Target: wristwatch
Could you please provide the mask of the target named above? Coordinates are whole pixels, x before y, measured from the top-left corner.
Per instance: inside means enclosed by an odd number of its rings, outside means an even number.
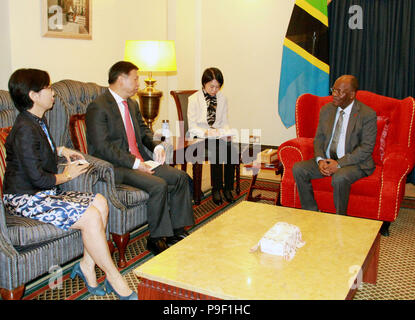
[[[63,172],[63,173],[67,179],[67,181],[71,180],[72,178],[70,174],[68,173],[70,172]]]

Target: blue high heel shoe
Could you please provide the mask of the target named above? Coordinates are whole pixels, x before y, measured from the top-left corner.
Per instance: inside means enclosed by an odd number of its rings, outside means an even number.
[[[128,296],[122,296],[115,291],[107,279],[105,279],[104,284],[106,288],[106,292],[109,294],[113,292],[118,296],[120,300],[138,300],[138,297],[136,292],[134,291]]]
[[[76,276],[77,275],[83,280],[87,288],[90,293],[98,296],[102,296],[106,295],[106,291],[99,285],[96,287],[90,287],[87,282],[83,273],[80,267],[80,263],[79,262],[75,264],[70,275],[71,279],[74,279]]]

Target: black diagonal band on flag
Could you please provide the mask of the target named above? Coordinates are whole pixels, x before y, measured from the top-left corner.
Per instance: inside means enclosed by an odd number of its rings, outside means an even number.
[[[292,41],[312,55],[327,64],[329,64],[328,35],[328,27],[300,7],[295,4],[292,14],[289,26],[285,37]]]

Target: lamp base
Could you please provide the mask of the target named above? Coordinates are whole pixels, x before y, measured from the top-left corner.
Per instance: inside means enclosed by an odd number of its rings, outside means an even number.
[[[160,100],[163,94],[162,92],[154,88],[156,80],[150,78],[145,79],[146,86],[144,90],[139,90],[137,94],[139,97],[140,110],[143,117],[150,129],[153,131],[152,124],[158,115],[160,106]]]

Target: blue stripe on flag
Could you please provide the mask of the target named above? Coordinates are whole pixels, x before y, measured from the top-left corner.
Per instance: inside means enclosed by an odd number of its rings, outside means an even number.
[[[304,93],[308,93],[320,96],[327,96],[329,93],[329,74],[316,67],[299,55],[284,45],[283,50],[281,73],[279,89],[278,112],[282,121],[286,128],[288,128],[295,124],[295,107],[297,98]]]

